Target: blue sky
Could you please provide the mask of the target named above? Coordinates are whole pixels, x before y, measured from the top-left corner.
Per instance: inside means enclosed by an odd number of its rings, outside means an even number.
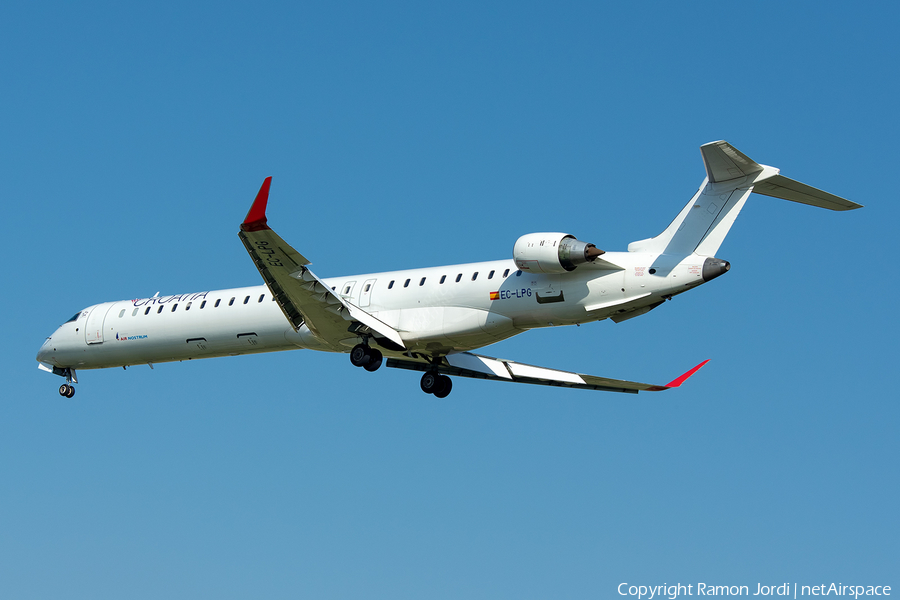
[[[606,598],[622,583],[846,583],[900,586],[897,363],[896,190],[898,10],[855,3],[562,3],[155,4],[37,2],[0,7],[0,182],[7,222],[2,400],[0,418],[0,596],[12,598]],[[841,214],[753,195],[718,254],[732,263],[731,273],[636,320],[533,332],[491,347],[487,354],[605,376],[664,383],[707,357],[713,360],[681,390],[639,397],[460,380],[444,402],[422,394],[412,372],[354,370],[343,356],[298,352],[81,373],[77,397],[60,399],[57,378],[37,370],[34,356],[43,339],[74,312],[96,302],[257,284],[261,280],[235,234],[264,176],[274,176],[268,222],[325,276],[505,258],[519,234],[563,230],[612,251],[662,231],[704,178],[698,146],[720,138],[793,178],[867,205]]]

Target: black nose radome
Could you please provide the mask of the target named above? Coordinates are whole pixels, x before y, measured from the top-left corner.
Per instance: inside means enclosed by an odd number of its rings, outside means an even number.
[[[703,262],[702,275],[703,282],[707,282],[727,272],[730,268],[730,263],[724,260],[716,258],[708,258]]]

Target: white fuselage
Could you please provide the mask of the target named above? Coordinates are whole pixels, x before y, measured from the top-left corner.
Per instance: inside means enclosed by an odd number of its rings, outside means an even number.
[[[505,260],[324,279],[339,295],[399,331],[408,352],[449,353],[477,349],[533,328],[584,323],[612,317],[622,319],[642,314],[665,299],[704,282],[702,272],[705,257],[693,254],[683,257],[644,253],[626,252],[604,254],[604,259],[620,266],[622,270],[607,270],[584,264],[571,272],[559,274],[537,274],[518,271],[513,260]],[[295,349],[331,350],[303,326],[295,332],[265,285],[104,303],[85,308],[46,339],[38,354],[38,361],[58,368],[91,369]],[[349,350],[361,339],[350,332],[342,343]]]

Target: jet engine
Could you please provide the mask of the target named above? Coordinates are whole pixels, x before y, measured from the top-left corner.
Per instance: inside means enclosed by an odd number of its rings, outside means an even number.
[[[514,245],[513,256],[517,267],[523,271],[533,273],[561,273],[572,271],[579,265],[591,262],[606,252],[596,248],[594,244],[587,243],[577,240],[573,235],[562,233],[532,233],[520,237]]]

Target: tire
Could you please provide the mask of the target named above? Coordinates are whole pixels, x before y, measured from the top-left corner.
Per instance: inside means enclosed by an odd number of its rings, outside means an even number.
[[[60,386],[59,390],[59,394],[64,397],[68,397],[69,390],[69,386],[68,384],[64,384]]]
[[[367,372],[373,372],[377,370],[381,367],[383,360],[383,355],[379,350],[370,348],[370,359],[368,363],[362,366]]]
[[[434,372],[429,371],[424,373],[421,379],[420,384],[422,391],[429,394],[433,394],[438,388],[440,376]]]
[[[444,375],[439,375],[439,389],[433,393],[438,398],[443,398],[447,397],[450,393],[452,389],[452,380],[448,376]]]
[[[365,367],[371,360],[370,348],[362,344],[357,344],[351,351],[350,356],[350,360],[353,365],[359,367]]]
[[[69,385],[68,387],[69,389],[66,395],[67,398],[73,398],[75,394],[75,390],[74,386]]]

